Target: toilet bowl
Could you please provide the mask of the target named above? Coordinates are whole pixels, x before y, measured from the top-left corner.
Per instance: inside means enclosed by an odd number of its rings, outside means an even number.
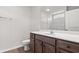
[[[25,51],[28,51],[30,48],[29,49],[30,39],[26,39],[28,40],[23,40],[22,43]]]

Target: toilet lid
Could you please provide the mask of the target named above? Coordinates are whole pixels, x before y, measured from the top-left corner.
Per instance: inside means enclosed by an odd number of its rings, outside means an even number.
[[[30,38],[29,40],[24,40],[21,42],[25,43],[30,42]]]

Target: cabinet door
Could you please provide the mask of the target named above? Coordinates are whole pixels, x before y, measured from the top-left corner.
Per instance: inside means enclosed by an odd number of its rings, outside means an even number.
[[[55,47],[47,43],[43,43],[43,53],[55,53]]]
[[[30,51],[33,52],[34,52],[34,41],[35,40],[31,39],[30,44]]]
[[[34,34],[32,33],[30,33],[30,51],[33,52],[34,52]]]
[[[35,39],[35,53],[42,53],[42,41],[41,41],[37,39]]]

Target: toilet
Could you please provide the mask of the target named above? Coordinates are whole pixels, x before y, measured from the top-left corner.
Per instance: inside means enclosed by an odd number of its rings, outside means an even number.
[[[31,48],[29,48],[30,40],[30,39],[26,40],[23,40],[22,43],[24,47],[24,50],[27,51]]]

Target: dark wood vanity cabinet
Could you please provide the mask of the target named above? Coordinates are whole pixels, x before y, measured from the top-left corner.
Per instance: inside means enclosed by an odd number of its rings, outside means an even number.
[[[30,42],[30,49],[32,52],[39,53],[55,53],[55,39],[48,37],[44,36],[31,33],[30,36],[31,37],[33,38],[31,38],[29,39],[33,42]],[[34,38],[32,37],[34,36]]]
[[[42,35],[35,34],[31,33],[30,36],[30,40],[31,40],[30,44],[30,48],[31,52],[38,53],[78,53],[79,51],[79,43],[75,43],[70,41],[68,41],[61,39],[50,37]]]

